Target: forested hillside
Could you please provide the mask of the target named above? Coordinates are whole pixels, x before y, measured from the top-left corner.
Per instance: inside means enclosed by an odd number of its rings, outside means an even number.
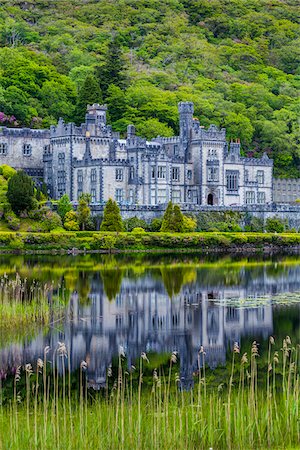
[[[98,100],[108,103],[110,119],[114,129],[125,132],[127,124],[134,123],[139,134],[150,138],[159,135],[169,136],[178,132],[177,101],[189,100],[195,102],[195,115],[205,127],[212,122],[227,129],[229,138],[241,137],[244,154],[259,155],[265,150],[275,159],[276,175],[299,177],[300,161],[299,134],[297,121],[299,117],[300,49],[298,0],[27,0],[1,0],[0,8],[0,123],[11,126],[47,127],[61,116],[66,120],[80,123],[84,115],[85,103]]]

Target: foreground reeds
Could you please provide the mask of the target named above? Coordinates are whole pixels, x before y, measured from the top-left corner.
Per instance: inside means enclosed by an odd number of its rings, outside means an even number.
[[[26,330],[32,332],[34,328],[41,326],[47,326],[53,318],[53,314],[58,312],[61,300],[60,295],[54,299],[53,292],[53,284],[43,283],[35,281],[29,283],[26,278],[22,280],[18,274],[14,279],[10,279],[4,274],[0,280],[0,344],[4,339],[8,343],[11,339],[16,338]]]
[[[35,448],[44,449],[204,449],[251,449],[266,448],[277,449],[298,448],[300,443],[299,402],[299,345],[293,346],[288,336],[278,351],[274,350],[274,339],[270,337],[267,366],[264,374],[259,374],[257,361],[259,357],[258,345],[254,341],[249,353],[240,354],[239,346],[235,343],[232,354],[232,362],[229,379],[218,386],[210,385],[205,368],[205,349],[199,348],[198,369],[194,375],[195,387],[185,392],[186,381],[177,374],[177,360],[180,356],[175,352],[170,356],[169,367],[153,370],[151,383],[145,382],[144,376],[149,360],[144,352],[135,366],[127,367],[123,349],[120,349],[118,365],[108,368],[105,386],[98,392],[88,390],[88,364],[83,360],[80,366],[78,380],[79,389],[71,391],[70,360],[66,346],[60,342],[50,359],[52,368],[51,374],[47,367],[48,347],[33,368],[29,363],[23,368],[17,368],[14,377],[12,399],[0,407],[0,448],[23,449]],[[19,391],[22,379],[26,387],[22,396]]]

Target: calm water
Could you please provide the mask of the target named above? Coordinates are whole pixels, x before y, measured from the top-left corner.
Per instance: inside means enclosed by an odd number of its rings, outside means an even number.
[[[26,332],[16,342],[1,340],[0,357],[0,371],[8,372],[17,365],[35,361],[43,355],[43,349],[48,345],[54,350],[58,341],[65,342],[70,352],[72,369],[77,370],[82,360],[88,361],[87,378],[91,387],[98,388],[105,383],[107,369],[123,346],[130,366],[142,352],[161,354],[175,350],[179,352],[181,377],[189,380],[197,367],[197,357],[200,346],[205,346],[207,364],[212,368],[225,365],[234,341],[248,348],[253,339],[259,342],[263,351],[269,336],[273,335],[278,341],[289,334],[294,341],[300,342],[300,257],[279,257],[262,260],[256,258],[232,259],[208,259],[193,257],[132,257],[96,256],[88,255],[73,257],[0,257],[0,274],[14,278],[17,273],[31,281],[38,280],[42,283],[53,282],[54,295],[64,296],[66,304],[65,313],[62,319],[53,323],[49,329],[41,329],[34,333]]]

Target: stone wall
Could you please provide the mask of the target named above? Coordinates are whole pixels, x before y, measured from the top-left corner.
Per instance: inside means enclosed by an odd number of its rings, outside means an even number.
[[[186,204],[181,205],[181,209],[184,214],[196,215],[200,212],[209,212],[216,211],[214,212],[231,211],[245,213],[261,218],[265,221],[270,217],[277,217],[284,220],[288,219],[289,227],[291,228],[300,229],[300,205],[252,205],[241,207],[238,206],[234,207],[224,207],[204,206]],[[125,219],[136,216],[149,222],[154,218],[161,217],[165,211],[167,204],[163,205],[150,206],[132,205],[121,205],[120,207],[122,218]],[[93,215],[103,215],[104,205],[95,205],[91,207]]]

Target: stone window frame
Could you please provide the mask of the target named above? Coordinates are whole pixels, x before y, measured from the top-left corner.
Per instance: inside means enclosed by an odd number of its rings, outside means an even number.
[[[5,156],[7,155],[8,151],[8,144],[6,143],[0,143],[0,155]]]
[[[97,171],[94,167],[93,169],[92,167],[90,175],[91,183],[96,183],[97,181]]]
[[[124,199],[124,189],[122,188],[116,188],[115,193],[115,199],[117,203],[122,203]]]
[[[260,204],[265,204],[266,202],[266,196],[265,192],[258,192],[257,195],[257,203]]]
[[[57,184],[58,192],[61,193],[65,193],[66,187],[66,172],[63,170],[58,170],[57,173]]]
[[[239,171],[237,170],[226,170],[226,190],[229,192],[237,192],[239,188]]]
[[[96,188],[91,188],[91,203],[96,203],[97,197]]]
[[[166,167],[165,165],[161,165],[157,167],[157,179],[166,179]]]
[[[63,166],[65,163],[65,153],[58,153],[58,164],[59,166]]]
[[[132,181],[135,177],[135,168],[134,166],[130,166],[129,177]]]
[[[264,170],[257,170],[256,177],[257,183],[261,185],[264,185],[265,178],[265,174]]]
[[[176,181],[179,182],[180,180],[180,168],[175,166],[176,167],[172,167],[171,172],[172,177],[172,181]]]
[[[219,180],[219,166],[213,165],[211,165],[207,167],[207,181],[210,182],[218,182]]]
[[[115,173],[115,180],[120,182],[123,181],[123,168],[116,168]]]
[[[248,204],[255,204],[255,191],[246,191],[245,196],[245,203]]]
[[[172,190],[172,202],[175,203],[181,203],[181,190],[179,189],[174,189],[176,190]],[[175,193],[180,195],[174,196]]]
[[[167,198],[167,194],[166,189],[157,189],[157,204],[162,204],[166,203],[168,199]]]
[[[129,189],[129,193],[128,200],[129,204],[134,204],[134,191],[133,189]]]
[[[32,156],[32,145],[30,144],[23,144],[23,156],[28,157]]]

